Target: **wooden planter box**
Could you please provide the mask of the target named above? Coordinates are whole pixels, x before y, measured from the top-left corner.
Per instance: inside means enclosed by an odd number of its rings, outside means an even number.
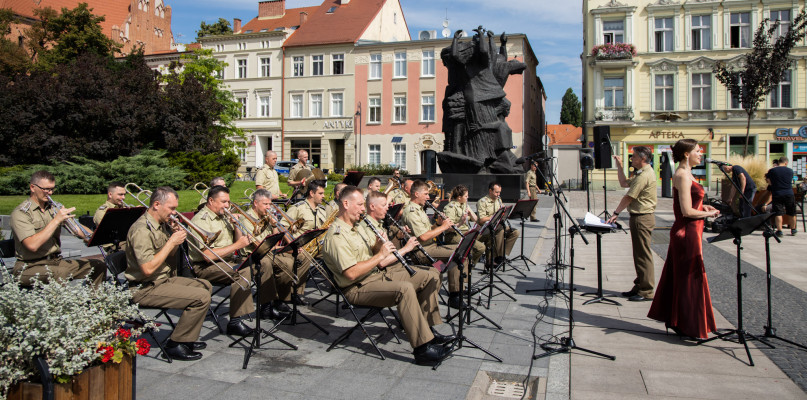
[[[134,399],[134,360],[130,357],[125,357],[120,364],[113,363],[92,367],[73,377],[72,382],[62,384],[58,383],[54,384],[54,400],[130,400]],[[12,400],[43,399],[43,385],[38,383],[20,382],[10,390],[7,399]]]

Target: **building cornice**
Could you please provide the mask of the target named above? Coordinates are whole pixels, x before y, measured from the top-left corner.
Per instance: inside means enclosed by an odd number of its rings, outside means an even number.
[[[600,14],[623,13],[632,13],[638,8],[635,6],[631,6],[621,3],[616,0],[612,0],[607,3],[599,6],[595,9],[591,9],[590,13],[594,15]]]

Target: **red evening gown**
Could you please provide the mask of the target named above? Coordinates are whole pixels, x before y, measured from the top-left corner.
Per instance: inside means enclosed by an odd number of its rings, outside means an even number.
[[[681,333],[694,338],[706,338],[709,332],[716,332],[716,327],[706,273],[704,266],[702,248],[702,234],[705,220],[682,217],[677,189],[674,189],[674,201],[673,205],[675,220],[670,232],[670,240],[667,256],[654,298],[647,317],[666,323],[668,328],[676,328]],[[704,189],[700,184],[693,182],[691,188],[692,208],[703,211]]]

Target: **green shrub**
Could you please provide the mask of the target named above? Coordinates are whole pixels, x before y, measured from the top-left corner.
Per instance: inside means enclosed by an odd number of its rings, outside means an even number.
[[[392,175],[393,171],[398,168],[390,164],[366,164],[368,165],[356,166],[350,166],[346,171],[358,171],[365,172],[365,176],[388,175]],[[404,170],[399,170],[402,176],[408,175],[408,171]]]
[[[191,187],[198,182],[209,183],[211,179],[219,176],[223,177],[230,187],[235,180],[236,172],[240,165],[240,160],[237,154],[233,152],[204,154],[197,152],[177,152],[167,155],[171,165],[182,169],[187,175],[183,181],[184,187]]]
[[[57,194],[91,194],[104,193],[109,182],[116,181],[123,183],[133,182],[144,188],[155,188],[159,186],[170,186],[176,188],[180,188],[186,175],[181,169],[169,165],[164,151],[150,150],[144,150],[140,154],[130,157],[120,157],[112,161],[107,162],[97,161],[76,157],[74,162],[68,162],[52,165],[30,165],[23,168],[15,167],[8,168],[4,174],[0,175],[0,195],[19,195],[28,193],[30,177],[36,170],[48,170],[57,178]]]
[[[331,182],[342,182],[344,179],[344,175],[338,173],[332,172],[331,172],[327,174],[327,180]]]

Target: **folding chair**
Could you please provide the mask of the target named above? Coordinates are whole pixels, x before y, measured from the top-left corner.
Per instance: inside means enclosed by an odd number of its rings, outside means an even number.
[[[9,258],[14,257],[15,252],[14,245],[14,239],[7,239],[0,241],[0,264],[4,268],[10,273],[13,266],[7,266],[3,260],[3,258]]]
[[[125,271],[127,261],[124,251],[117,251],[107,256],[107,266],[114,283],[123,290],[129,290],[128,282],[125,277],[121,280],[118,276]],[[172,330],[176,327],[168,312],[169,308],[151,307],[145,306],[138,304],[140,309],[149,310],[157,310],[159,311],[152,320],[155,320],[164,315]],[[159,347],[161,352],[157,354],[157,358],[162,353],[169,364],[173,362],[169,354],[165,352],[163,345],[163,341],[159,341],[155,335],[153,329],[150,328],[145,331]],[[147,321],[139,320],[129,321],[136,325],[145,325]]]

